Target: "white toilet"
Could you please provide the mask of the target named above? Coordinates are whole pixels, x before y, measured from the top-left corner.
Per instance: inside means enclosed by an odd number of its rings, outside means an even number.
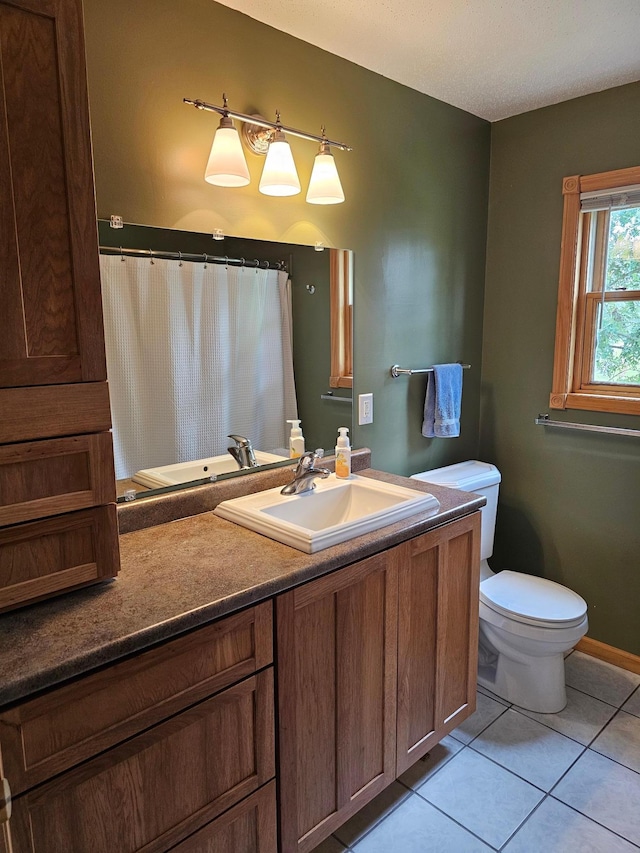
[[[481,494],[488,499],[481,512],[480,625],[478,683],[504,699],[528,710],[545,713],[557,713],[566,706],[564,656],[584,635],[588,629],[587,604],[581,596],[561,585],[545,579],[508,570],[493,574],[486,561],[492,555],[499,486],[501,475],[494,465],[478,461],[468,461],[416,474],[412,478],[444,486]]]

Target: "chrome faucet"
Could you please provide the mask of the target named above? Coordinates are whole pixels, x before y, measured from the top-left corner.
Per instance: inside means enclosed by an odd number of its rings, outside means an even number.
[[[235,445],[228,448],[228,451],[233,457],[241,469],[247,469],[259,466],[251,442],[248,438],[233,434],[227,436],[234,441]]]
[[[292,481],[281,489],[281,494],[286,495],[298,495],[310,492],[315,488],[315,484],[314,480],[317,478],[326,479],[331,473],[329,469],[320,467],[315,467],[315,463],[324,456],[324,452],[321,448],[317,450],[305,453],[301,456],[294,472],[294,477]]]

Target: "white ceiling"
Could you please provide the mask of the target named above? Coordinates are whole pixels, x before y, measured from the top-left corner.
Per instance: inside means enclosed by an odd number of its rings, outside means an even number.
[[[492,121],[640,79],[640,0],[220,0],[224,5],[412,88]]]

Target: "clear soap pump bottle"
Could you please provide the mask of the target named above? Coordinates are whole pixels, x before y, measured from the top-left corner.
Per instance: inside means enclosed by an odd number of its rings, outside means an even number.
[[[350,477],[351,471],[351,450],[348,435],[349,429],[346,427],[340,427],[338,430],[339,435],[335,449],[335,473],[336,477],[345,479]]]
[[[291,419],[293,420],[287,420],[287,423],[292,424],[289,439],[289,448],[290,458],[300,458],[305,451],[305,443],[302,431],[300,427],[301,420]]]

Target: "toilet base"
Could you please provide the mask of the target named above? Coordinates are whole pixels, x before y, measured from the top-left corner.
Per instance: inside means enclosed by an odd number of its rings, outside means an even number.
[[[495,663],[478,667],[478,683],[505,700],[527,710],[542,713],[558,713],[566,706],[567,700],[565,684],[564,653],[529,659],[526,663],[511,659],[499,653]]]

